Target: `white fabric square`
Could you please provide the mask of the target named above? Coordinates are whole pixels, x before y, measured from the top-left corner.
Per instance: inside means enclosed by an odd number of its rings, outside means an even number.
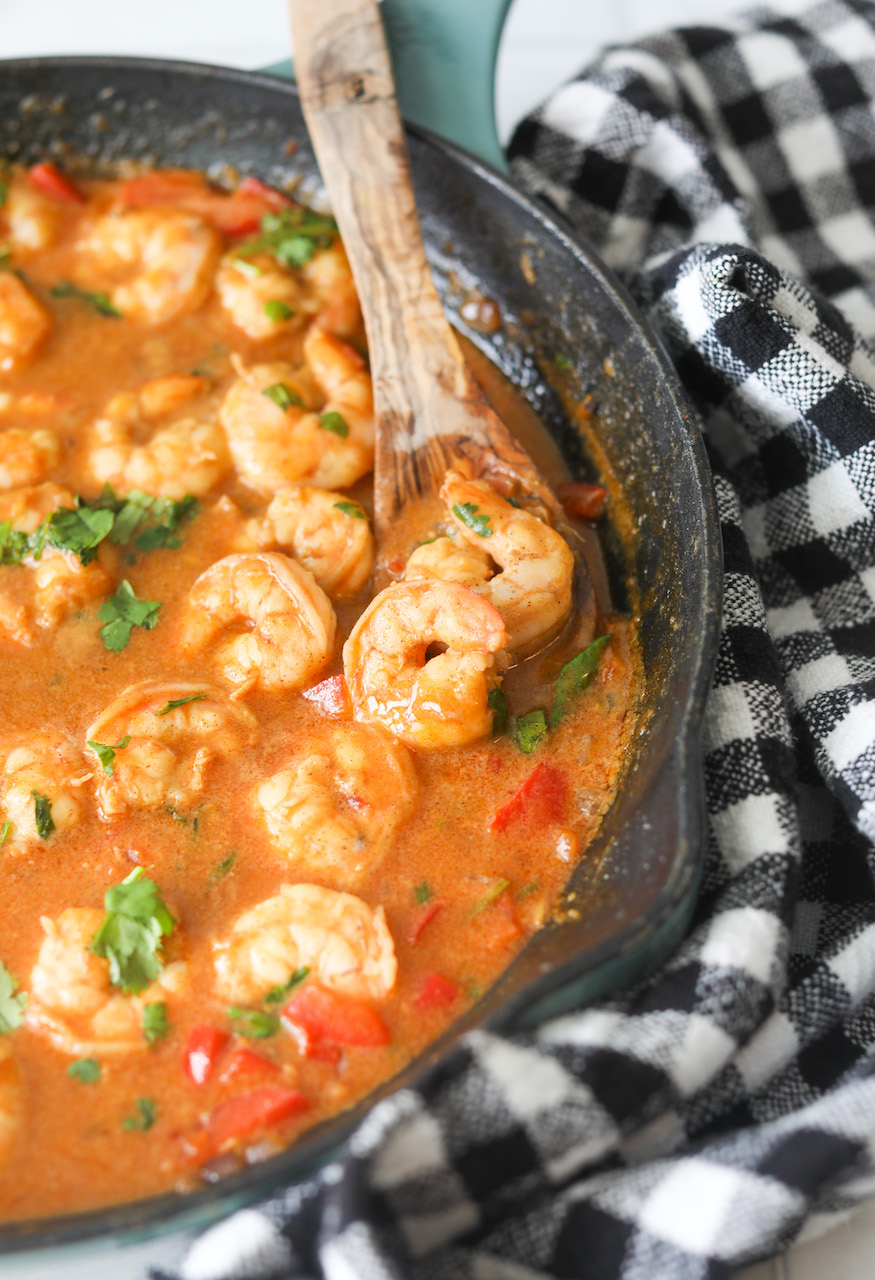
[[[625,1020],[623,1014],[611,1011],[590,1010],[582,1014],[577,1012],[552,1020],[539,1028],[536,1034],[538,1039],[548,1043],[566,1044],[579,1047],[608,1045],[615,1031]]]
[[[841,261],[859,264],[875,258],[875,231],[869,218],[862,210],[856,210],[826,221],[820,226],[820,235]]]
[[[779,819],[776,798],[772,795],[750,795],[711,817],[711,822],[723,855],[732,871],[736,872],[765,854],[788,853],[790,844]]]
[[[807,68],[798,52],[785,37],[772,32],[758,31],[741,37],[738,43],[738,51],[743,59],[754,86],[762,91],[806,74]]]
[[[870,598],[875,602],[875,565],[861,571],[859,575],[861,581]]]
[[[703,746],[707,754],[739,739],[749,739],[754,735],[755,725],[749,702],[741,685],[713,686],[708,698],[708,713],[705,719],[703,735]]]
[[[832,123],[825,115],[788,126],[777,134],[777,140],[787,160],[794,179],[799,183],[810,182],[835,171],[837,156],[841,155],[841,147]]]
[[[755,1091],[780,1070],[794,1057],[799,1048],[798,1035],[792,1023],[786,1015],[777,1011],[768,1019],[737,1054],[734,1065],[742,1077],[747,1093]]]
[[[770,983],[776,959],[776,952],[784,931],[779,919],[774,913],[749,906],[726,911],[715,916],[700,954],[701,963],[739,968],[766,985]]]
[[[709,1082],[730,1059],[736,1048],[736,1041],[724,1030],[700,1014],[691,1014],[687,1020],[688,1025],[671,1068],[671,1074],[682,1096],[690,1096]]]
[[[614,96],[601,87],[585,82],[574,82],[562,87],[545,107],[544,122],[552,128],[578,137],[597,132],[599,123],[615,104],[616,100]]]
[[[441,1130],[434,1117],[423,1111],[419,1111],[408,1117],[377,1149],[374,1156],[371,1177],[375,1187],[388,1189],[401,1184],[413,1177],[420,1177],[425,1171],[443,1169],[447,1163],[447,1155]]]
[[[738,1194],[740,1178],[745,1176],[739,1170],[726,1168],[700,1157],[681,1161],[664,1176],[642,1206],[639,1217],[640,1225],[658,1238],[668,1241],[677,1247],[699,1255],[707,1254],[724,1230],[727,1216]]]
[[[533,1120],[541,1110],[556,1108],[574,1095],[590,1101],[589,1092],[572,1079],[559,1063],[531,1049],[519,1048],[511,1043],[476,1033],[471,1038],[471,1046],[485,1072],[497,1085],[506,1106],[522,1124]]]
[[[875,926],[870,926],[855,937],[843,949],[828,960],[827,966],[846,987],[852,1002],[856,1002],[875,987]]]
[[[824,739],[824,745],[835,768],[840,771],[852,764],[863,752],[875,742],[875,706],[871,703],[857,703]]]
[[[780,608],[768,609],[767,614],[769,628],[776,639],[783,639],[796,634],[819,631],[820,627],[809,600],[801,597],[791,605]]]
[[[842,688],[851,682],[851,675],[846,661],[839,654],[827,654],[806,664],[788,674],[787,681],[788,692],[799,707],[806,704],[809,700],[826,692]],[[875,720],[869,735],[875,732]],[[856,753],[850,759],[856,759]]]
[[[819,37],[841,60],[854,64],[866,57],[875,57],[875,39],[870,25],[859,17],[853,16],[834,26],[826,26],[819,31]]]
[[[810,517],[816,532],[822,536],[844,528],[857,521],[869,519],[869,513],[843,463],[837,461],[809,480],[806,487]]]

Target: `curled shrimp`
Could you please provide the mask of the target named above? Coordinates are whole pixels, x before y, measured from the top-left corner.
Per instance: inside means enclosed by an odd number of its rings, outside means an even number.
[[[306,752],[257,787],[254,797],[256,809],[261,812],[274,845],[288,856],[296,873],[337,878],[346,884],[374,867],[384,853],[400,825],[414,812],[418,781],[408,749],[377,726],[334,725],[317,739],[308,741]]]
[[[132,1054],[149,1047],[142,1027],[144,1007],[151,1002],[168,1000],[185,986],[187,966],[178,961],[167,965],[157,980],[137,995],[125,994],[111,984],[109,962],[90,950],[91,941],[104,920],[104,912],[95,908],[67,908],[55,919],[41,918],[44,935],[30,981],[30,1001],[25,1020],[30,1028],[49,1037],[59,1050],[71,1056]]]
[[[45,342],[51,332],[52,322],[49,313],[18,276],[11,272],[0,272],[0,369],[11,369],[34,355]]]
[[[32,568],[35,601],[33,608],[34,619],[39,629],[51,631],[58,627],[63,620],[81,611],[89,604],[106,597],[111,591],[114,579],[98,558],[84,565],[77,554],[62,549],[45,552]],[[112,553],[101,548],[101,559],[109,560]]]
[[[409,745],[424,750],[454,747],[474,741],[491,731],[493,715],[487,700],[504,670],[507,633],[500,614],[485,598],[456,583],[437,581],[396,582],[377,595],[356,623],[343,649],[344,668],[357,719],[376,721]]]
[[[93,775],[71,742],[60,733],[46,732],[31,736],[26,744],[11,744],[4,750],[0,787],[4,820],[10,824],[4,844],[4,852],[22,852],[50,839],[56,834],[73,828],[81,822],[87,797],[83,790]]]
[[[260,1002],[272,987],[284,984],[295,970],[307,966],[312,977],[323,985],[349,995],[382,1000],[394,989],[397,973],[395,949],[382,906],[373,909],[358,897],[312,884],[281,885],[278,895],[265,900],[238,918],[228,939],[215,945],[215,964],[219,996],[241,1002]]]
[[[23,1113],[21,1081],[12,1046],[7,1040],[0,1039],[0,1171],[11,1157]]]
[[[419,546],[410,555],[405,566],[404,579],[408,581],[424,578],[455,582],[469,588],[476,589],[491,577],[495,564],[484,550],[457,537],[443,535]]]
[[[513,506],[485,481],[469,480],[452,470],[448,472],[440,493],[464,543],[481,556],[486,553],[493,565],[478,583],[467,583],[491,601],[500,612],[507,626],[509,651],[515,658],[528,655],[549,641],[557,633],[571,612],[574,557],[563,536],[528,510]],[[414,555],[419,573],[427,558],[420,547]],[[445,563],[452,563],[452,555]]]
[[[123,316],[152,325],[162,324],[198,309],[208,296],[221,249],[220,237],[207,222],[191,214],[168,208],[108,212],[95,222],[80,242],[79,248],[88,265],[88,288],[97,277],[105,284],[113,304]]]
[[[121,493],[137,489],[155,496],[178,500],[190,494],[200,496],[214,488],[230,472],[231,461],[221,426],[208,418],[184,417],[159,426],[160,420],[203,396],[208,386],[201,377],[177,375],[154,380],[134,392],[121,393],[110,402],[103,416],[95,422],[88,467],[93,480],[100,486],[108,484]]]
[[[218,560],[197,579],[189,592],[181,637],[182,649],[192,653],[211,648],[214,663],[234,685],[273,691],[301,689],[323,669],[334,649],[337,623],[330,601],[307,570],[283,554],[262,552],[231,555]]]
[[[0,211],[5,227],[4,237],[14,250],[41,251],[53,246],[59,237],[65,219],[70,213],[70,206],[64,206],[58,200],[39,189],[24,171],[16,170],[9,183],[6,200]]]
[[[108,773],[106,764],[95,768],[97,798],[101,816],[108,820],[129,810],[168,807],[177,812],[190,808],[204,791],[208,770],[215,760],[230,756],[253,744],[257,724],[250,712],[211,684],[196,682],[170,682],[154,680],[131,685],[90,725],[85,736],[96,761],[100,759],[97,746],[116,747]]]
[[[243,481],[261,494],[273,494],[293,483],[304,482],[323,488],[346,488],[372,469],[374,452],[373,396],[370,377],[359,354],[333,336],[313,326],[303,342],[307,369],[301,372],[281,363],[262,364],[246,369],[237,361],[239,376],[226,395],[220,413],[234,464]],[[294,393],[286,408],[276,403],[272,396],[278,386]],[[307,395],[312,386],[316,395]]]
[[[60,440],[54,431],[45,427],[8,427],[0,433],[0,491],[34,485],[40,481],[60,462],[62,453]]]
[[[339,242],[316,254],[306,265],[296,269],[284,267],[266,252],[245,257],[233,252],[222,259],[216,275],[216,289],[223,309],[233,323],[252,339],[261,340],[315,322],[323,329],[340,337],[352,337],[361,325],[361,313],[346,254]]]
[[[15,489],[0,494],[0,523],[9,523],[12,529],[32,534],[46,517],[61,508],[76,509],[76,499],[71,491],[53,482],[45,482],[40,484]]]
[[[374,544],[367,516],[361,508],[338,492],[306,486],[293,486],[279,491],[271,502],[262,520],[253,522],[250,532],[260,547],[277,546],[286,551],[311,572],[319,586],[329,595],[341,598],[355,596],[363,589],[371,575],[374,559]]]

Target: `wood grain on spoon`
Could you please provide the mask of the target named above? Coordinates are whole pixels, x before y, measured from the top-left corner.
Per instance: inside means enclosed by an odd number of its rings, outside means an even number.
[[[455,335],[447,321],[428,266],[417,217],[405,139],[397,107],[390,60],[376,0],[289,0],[296,72],[304,114],[362,304],[374,387],[376,424],[375,521],[382,559],[410,551],[392,538],[403,508],[408,535],[435,518],[435,497],[448,467],[454,466],[470,475],[517,480],[522,491],[536,495],[555,513],[559,506],[529,457],[487,403],[465,361]]]

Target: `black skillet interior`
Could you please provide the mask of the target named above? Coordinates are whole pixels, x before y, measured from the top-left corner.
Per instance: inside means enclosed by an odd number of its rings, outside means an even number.
[[[601,447],[618,484],[612,509],[626,518],[610,522],[605,536],[616,592],[639,610],[646,680],[645,711],[623,784],[598,840],[569,882],[568,898],[577,914],[540,931],[491,992],[438,1043],[375,1096],[419,1079],[472,1024],[525,1025],[636,976],[677,940],[692,910],[701,857],[703,822],[698,732],[716,645],[720,589],[720,551],[712,488],[698,432],[668,361],[619,285],[590,254],[502,179],[460,151],[415,131],[410,138],[412,168],[427,247],[443,297],[452,311],[452,271],[497,300],[506,325],[490,339],[470,335],[521,388],[543,417],[581,479],[593,479],[598,470],[545,374],[559,353],[573,364],[572,392],[592,395],[600,409]],[[105,168],[125,159],[200,168],[221,179],[228,166],[280,185],[296,178],[300,199],[324,205],[324,196],[293,85],[236,71],[143,59],[33,59],[0,64],[0,153],[24,162],[50,158],[73,170]],[[0,1227],[0,1254],[108,1235],[119,1239],[209,1220],[306,1174],[331,1154],[374,1102],[373,1096],[286,1152],[192,1196],[165,1196],[70,1218]]]

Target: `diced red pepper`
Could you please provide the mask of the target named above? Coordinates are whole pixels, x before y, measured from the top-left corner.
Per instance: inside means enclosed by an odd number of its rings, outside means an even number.
[[[197,1025],[189,1033],[184,1055],[184,1063],[187,1073],[194,1084],[200,1086],[205,1084],[214,1070],[218,1058],[229,1039],[228,1033],[211,1025]]]
[[[264,1086],[248,1093],[235,1097],[219,1107],[210,1118],[207,1128],[207,1152],[220,1150],[231,1142],[275,1125],[282,1121],[309,1109],[310,1103],[306,1096],[296,1090],[274,1086]]]
[[[309,701],[320,708],[325,714],[337,716],[349,715],[350,709],[350,702],[344,674],[338,674],[322,681],[318,684],[302,691],[302,696]]]
[[[476,925],[481,940],[486,947],[493,951],[504,950],[518,940],[524,931],[518,919],[513,903],[509,897],[504,896],[477,917]]]
[[[28,174],[30,181],[36,188],[62,202],[74,204],[81,204],[85,202],[84,198],[74,185],[72,181],[53,164],[49,162],[41,162],[31,167]]]
[[[254,1052],[246,1046],[238,1045],[221,1073],[220,1079],[223,1084],[242,1077],[265,1076],[275,1075],[281,1070],[278,1064]]]
[[[459,993],[459,989],[455,983],[437,972],[426,974],[419,992],[414,999],[414,1005],[421,1011],[445,1009],[455,1001]]]
[[[606,502],[606,490],[601,486],[584,483],[569,483],[560,485],[557,492],[564,509],[569,516],[589,521],[597,521],[603,516]]]
[[[239,193],[249,196],[259,196],[273,211],[278,212],[285,208],[291,207],[294,203],[291,198],[251,175],[244,178],[237,189]]]
[[[488,831],[495,833],[503,832],[511,825],[523,821],[531,827],[540,828],[562,820],[566,805],[568,786],[565,774],[554,766],[541,762],[506,803],[499,808],[488,825]]]
[[[316,1042],[323,1041],[338,1045],[364,1047],[375,1047],[388,1044],[390,1040],[389,1030],[372,1007],[363,1000],[308,983],[286,1003],[282,1013],[283,1019],[290,1027],[303,1032],[308,1041]]]
[[[444,905],[443,900],[433,899],[424,904],[411,923],[408,933],[408,940],[411,945],[415,945],[422,932]]]
[[[182,170],[171,169],[146,173],[130,179],[120,185],[117,198],[123,206],[132,208],[163,206],[181,207],[206,219],[219,231],[230,237],[248,235],[257,230],[263,216],[293,203],[278,192],[255,179],[245,179],[235,191],[226,193],[213,188],[201,175]]]

